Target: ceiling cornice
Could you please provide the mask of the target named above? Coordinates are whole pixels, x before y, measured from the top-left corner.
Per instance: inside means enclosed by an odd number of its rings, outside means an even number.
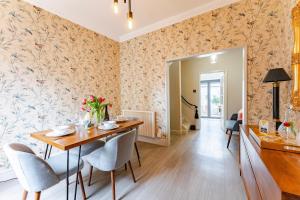
[[[242,0],[214,0],[214,1],[205,5],[201,6],[195,8],[185,12],[178,15],[173,16],[157,22],[139,29],[133,31],[129,33],[123,35],[119,37],[119,42],[123,42],[134,38],[154,31],[158,30],[162,28],[185,20],[193,17],[207,12],[213,10],[217,9],[236,2],[240,1]]]

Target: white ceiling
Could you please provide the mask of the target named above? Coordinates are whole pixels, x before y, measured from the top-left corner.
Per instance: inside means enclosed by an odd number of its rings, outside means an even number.
[[[240,0],[132,0],[132,7],[134,18],[134,26],[132,30],[129,30],[127,26],[126,14],[128,10],[127,6],[122,2],[125,0],[119,0],[119,12],[116,16],[113,11],[113,0],[24,0],[30,3],[71,21],[96,32],[118,41],[124,41],[149,32],[156,30],[160,28],[183,20],[199,14]]]

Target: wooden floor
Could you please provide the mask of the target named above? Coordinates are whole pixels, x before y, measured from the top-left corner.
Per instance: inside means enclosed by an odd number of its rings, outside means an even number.
[[[169,147],[163,147],[142,143],[138,144],[142,155],[142,167],[139,167],[135,155],[133,159],[133,166],[138,182],[134,184],[130,176],[130,172],[123,169],[117,172],[117,198],[127,200],[201,200],[242,200],[246,198],[242,182],[239,175],[238,164],[238,136],[233,137],[229,151],[226,147],[227,137],[219,128],[219,121],[206,119],[202,121],[202,127],[200,132],[192,132],[182,136],[176,135],[172,135],[172,145]],[[91,188],[85,185],[88,198],[92,200],[107,200],[111,199],[110,175],[107,173],[96,171],[94,174]],[[21,188],[16,179],[4,183],[0,183],[0,199],[21,199]],[[65,181],[49,189],[42,193],[42,199],[54,199],[56,200],[65,199]],[[87,169],[84,173],[85,184],[87,182]],[[81,194],[79,189],[77,199],[81,199]],[[71,185],[72,193],[74,189],[74,181]],[[29,194],[28,199],[33,199],[32,194]]]

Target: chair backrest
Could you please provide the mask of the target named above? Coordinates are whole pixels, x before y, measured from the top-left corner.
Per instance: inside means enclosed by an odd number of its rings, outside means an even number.
[[[238,115],[239,114],[236,113],[232,114],[232,115],[230,119],[231,120],[237,121],[238,117]]]
[[[232,129],[232,131],[234,131],[239,132],[240,130],[240,125],[244,122],[241,120],[237,120]]]
[[[38,192],[48,188],[55,184],[59,182],[59,179],[54,172],[50,166],[43,160],[37,156],[35,154],[30,148],[22,144],[16,143],[8,144],[4,145],[4,150],[16,175],[22,186],[25,190],[34,192]]]
[[[128,116],[126,116],[124,117],[128,120],[140,120],[140,118],[136,117]],[[136,142],[138,139],[138,129],[136,129],[135,140]]]
[[[126,132],[119,135],[113,138],[106,143],[104,147],[99,161],[101,168],[101,170],[108,171],[114,170],[119,168],[129,161],[132,154],[134,142],[135,140],[136,130],[132,130],[127,132]]]

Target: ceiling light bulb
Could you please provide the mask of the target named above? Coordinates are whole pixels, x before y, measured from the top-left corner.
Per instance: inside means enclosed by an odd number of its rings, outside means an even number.
[[[216,64],[217,62],[217,54],[213,54],[213,56],[212,54],[210,58],[211,60],[211,64]]]
[[[117,15],[119,10],[118,7],[118,1],[116,0],[114,0],[114,5],[113,6],[115,15],[116,13]]]
[[[128,28],[131,29],[133,28],[133,14],[134,13],[130,12],[128,14]]]
[[[128,20],[128,28],[131,29],[133,28],[133,22],[131,18],[129,19]]]

